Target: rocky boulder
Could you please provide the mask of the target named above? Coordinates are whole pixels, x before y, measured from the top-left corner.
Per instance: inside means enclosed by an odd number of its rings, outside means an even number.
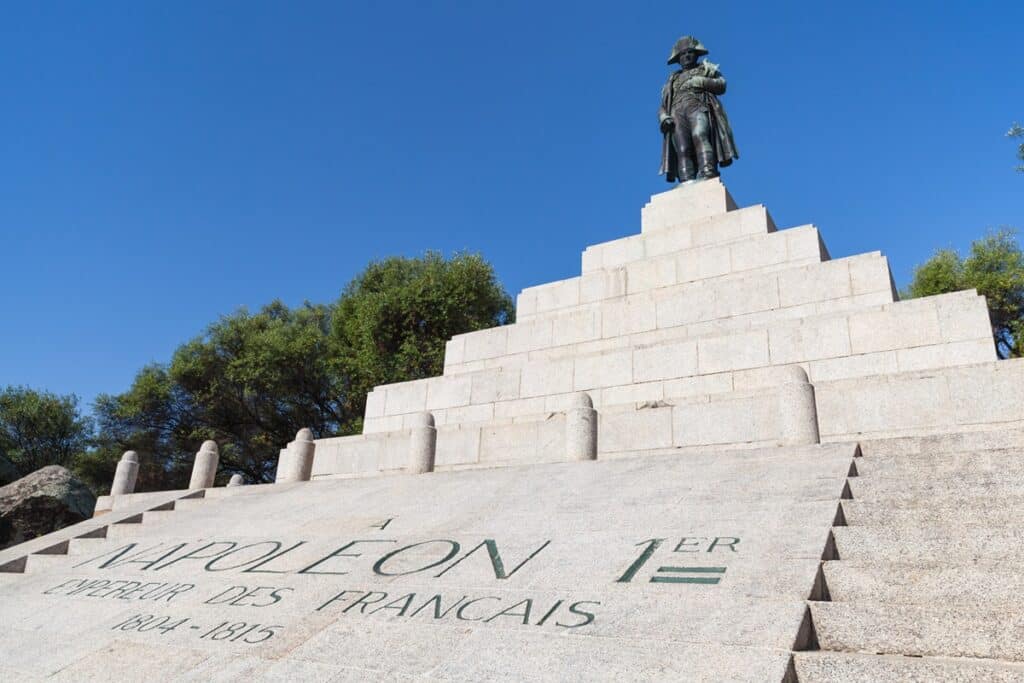
[[[65,468],[52,464],[0,488],[0,549],[43,535],[91,517],[95,506],[96,498],[86,485]]]

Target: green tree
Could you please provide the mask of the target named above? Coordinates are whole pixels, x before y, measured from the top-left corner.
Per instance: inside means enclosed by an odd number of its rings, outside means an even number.
[[[9,386],[0,391],[0,456],[12,463],[21,477],[41,467],[54,464],[71,468],[77,457],[89,447],[93,431],[92,419],[82,415],[75,395],[59,395],[44,391],[38,391],[25,387]]]
[[[434,252],[417,259],[394,258],[371,264],[347,286],[334,305],[305,304],[293,309],[275,301],[254,314],[243,309],[210,325],[204,334],[178,347],[169,363],[144,367],[124,394],[100,396],[95,405],[100,435],[91,464],[100,473],[122,450],[133,449],[141,453],[139,490],[185,486],[195,451],[204,439],[214,439],[220,446],[222,475],[239,472],[252,481],[272,481],[280,449],[303,427],[308,427],[319,437],[360,432],[366,392],[376,384],[408,380],[442,373],[445,341],[453,335],[506,322],[512,318],[512,300],[496,281],[492,267],[477,255],[459,255],[447,260]]]
[[[914,298],[974,288],[987,299],[996,348],[1001,358],[1024,356],[1024,253],[1016,240],[1014,230],[1002,229],[972,243],[969,255],[965,259],[950,249],[939,250],[925,263],[915,269],[912,281],[904,294],[905,298]]]
[[[437,252],[428,252],[424,257],[415,259],[395,257],[371,264],[348,285],[335,305],[332,330],[334,364],[353,402],[352,422],[345,424],[346,432],[360,430],[366,395],[375,385],[435,376],[442,373],[446,342],[455,335],[509,323],[514,320],[514,303],[498,282],[491,266],[478,255],[460,254],[447,261]]]
[[[1024,128],[1015,122],[1011,127],[1007,134],[1008,137],[1015,138],[1024,138]],[[1024,142],[1018,144],[1017,155],[1017,159],[1024,162]],[[1018,172],[1024,172],[1024,163],[1015,167]]]
[[[245,308],[210,325],[204,334],[178,347],[168,366],[152,365],[141,370],[129,390],[118,396],[101,396],[95,403],[103,441],[139,451],[161,466],[164,473],[152,472],[152,485],[185,485],[194,453],[204,439],[213,439],[219,443],[222,470],[242,473],[251,481],[271,480],[280,447],[292,439],[299,427],[310,427],[317,436],[336,432],[345,410],[345,396],[340,392],[329,369],[328,307],[307,304],[293,310],[276,301],[252,315]]]

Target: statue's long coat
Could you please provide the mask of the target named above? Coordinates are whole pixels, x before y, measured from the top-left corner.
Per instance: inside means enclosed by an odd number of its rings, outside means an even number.
[[[724,109],[717,97],[711,92],[701,91],[700,95],[708,105],[709,117],[713,131],[712,138],[719,166],[724,167],[730,165],[734,159],[738,159],[739,155],[735,144],[731,127]],[[662,160],[659,174],[666,174],[666,181],[673,182],[677,181],[678,158],[669,133],[663,135]],[[662,114],[671,115],[673,102],[672,76],[671,74],[662,91],[659,119],[663,118]],[[704,77],[722,79],[724,86],[724,79],[716,65],[703,61],[696,68],[702,68]]]

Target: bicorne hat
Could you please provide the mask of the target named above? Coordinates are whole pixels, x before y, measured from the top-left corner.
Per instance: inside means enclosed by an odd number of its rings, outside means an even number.
[[[692,36],[682,36],[674,45],[667,64],[672,64],[677,62],[682,52],[692,48],[695,50],[698,56],[708,55],[708,51],[698,39]]]

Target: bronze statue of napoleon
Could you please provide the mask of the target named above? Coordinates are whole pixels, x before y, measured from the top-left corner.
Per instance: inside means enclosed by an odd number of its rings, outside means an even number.
[[[698,59],[709,51],[694,36],[685,36],[676,42],[668,60],[669,65],[676,63],[681,69],[671,74],[663,89],[659,111],[659,124],[664,137],[660,173],[665,175],[668,182],[686,182],[717,177],[719,167],[727,166],[739,158],[729,121],[718,97],[726,92],[726,82],[717,65]]]

